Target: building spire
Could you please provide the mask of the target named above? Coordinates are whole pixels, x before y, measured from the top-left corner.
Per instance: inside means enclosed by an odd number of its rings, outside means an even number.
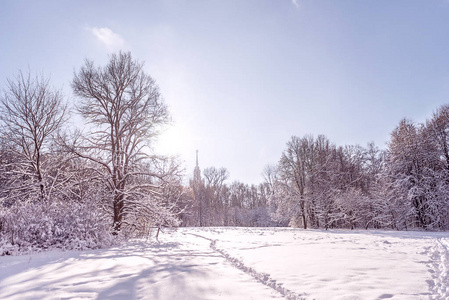
[[[196,167],[199,167],[198,158],[198,152],[200,151],[196,150]]]
[[[201,181],[201,172],[199,167],[198,158],[198,150],[196,150],[196,165],[194,171],[194,181],[198,183],[202,182]]]

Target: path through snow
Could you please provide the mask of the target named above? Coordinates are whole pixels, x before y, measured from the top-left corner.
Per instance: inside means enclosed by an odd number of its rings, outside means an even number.
[[[222,249],[217,248],[216,244],[218,240],[214,240],[197,234],[189,233],[190,235],[199,237],[209,241],[211,249],[215,250],[222,255],[234,266],[257,280],[263,284],[269,287],[282,294],[286,299],[291,300],[301,300],[305,299],[305,298],[288,289],[284,287],[282,283],[278,283],[268,274],[258,272],[254,269],[245,265],[242,261],[234,257],[230,256],[227,252]]]

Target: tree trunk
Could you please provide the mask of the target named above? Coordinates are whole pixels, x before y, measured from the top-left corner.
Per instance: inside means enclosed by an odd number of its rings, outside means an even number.
[[[114,211],[114,217],[113,224],[114,234],[118,234],[118,233],[121,229],[123,214],[122,215],[124,204],[123,197],[124,196],[116,193],[115,192],[114,199],[113,207]]]

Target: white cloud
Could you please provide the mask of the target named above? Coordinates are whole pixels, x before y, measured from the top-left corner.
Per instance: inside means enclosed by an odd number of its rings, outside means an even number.
[[[99,41],[105,45],[108,50],[113,50],[111,51],[123,49],[125,45],[125,42],[123,38],[118,34],[114,32],[110,29],[106,27],[100,27],[102,28],[95,27],[91,27],[93,28],[88,28],[88,29]]]
[[[292,3],[298,8],[299,7],[298,0],[292,0]]]

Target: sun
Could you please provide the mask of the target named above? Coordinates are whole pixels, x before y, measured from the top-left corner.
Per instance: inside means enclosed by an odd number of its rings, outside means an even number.
[[[166,155],[178,155],[182,153],[190,143],[191,141],[189,132],[187,131],[185,127],[178,124],[174,124],[169,127],[160,134],[156,147],[157,152]]]

